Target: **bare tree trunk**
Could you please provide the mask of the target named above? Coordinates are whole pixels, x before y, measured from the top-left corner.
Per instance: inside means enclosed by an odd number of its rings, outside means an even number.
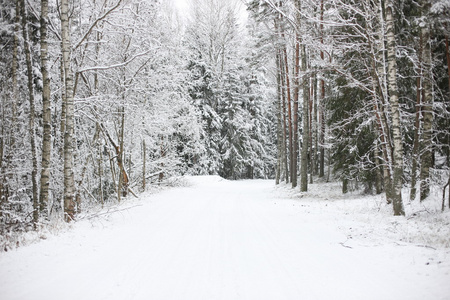
[[[289,155],[290,177],[292,182],[293,177],[295,172],[296,174],[296,170],[293,170],[294,153],[293,150],[293,139],[292,120],[291,97],[291,92],[288,60],[286,48],[284,45],[283,52],[285,71],[286,89],[288,109],[287,113],[288,115],[288,121],[289,143]],[[282,35],[284,38],[284,33]]]
[[[284,65],[283,58],[282,60],[283,55],[280,50],[280,56],[279,54],[280,60],[281,91],[282,111],[282,116],[283,116],[282,120],[283,124],[282,123],[283,145],[282,143],[283,151],[283,162],[285,173],[285,182],[289,184],[290,176],[290,170],[289,166],[288,161],[287,141],[287,132],[288,130],[286,126],[287,126],[286,114],[287,114],[286,107],[286,95],[284,91],[285,89],[285,83],[284,68],[283,70]]]
[[[449,98],[450,96],[450,55],[449,42],[448,35],[445,36],[446,54],[447,65],[448,77],[448,86]],[[450,166],[450,130],[449,132],[450,125],[450,121],[448,117],[447,119],[447,133],[446,131],[447,137],[447,143],[448,141],[447,148],[447,165]],[[450,210],[450,175],[449,173],[448,183],[449,187],[448,198],[448,204]],[[447,113],[449,113],[450,107],[449,103],[448,105],[447,103]]]
[[[392,0],[386,0],[386,24],[387,52],[389,92],[392,118],[392,127],[394,147],[393,173],[392,190],[394,213],[394,215],[405,215],[403,204],[401,191],[402,187],[403,167],[403,148],[401,132],[401,127],[398,90],[397,81],[396,45],[394,27],[394,5]]]
[[[17,69],[18,65],[18,50],[19,46],[20,24],[20,0],[16,0],[16,4],[14,34],[13,46],[12,69],[12,94],[13,92],[12,101],[12,127],[15,131],[17,124],[17,108],[19,95],[18,92],[18,79],[17,75],[18,73]],[[10,144],[14,144],[15,139],[13,138]]]
[[[33,213],[33,221],[36,225],[38,221],[39,217],[39,202],[38,195],[37,172],[38,174],[35,134],[35,104],[33,82],[32,60],[31,53],[31,49],[29,43],[26,8],[25,5],[25,1],[21,0],[21,5],[20,5],[22,21],[22,30],[24,42],[24,49],[26,57],[27,75],[28,80],[29,102],[30,107],[29,124],[30,141],[31,145],[32,163],[32,172],[31,176],[32,184]]]
[[[378,141],[374,148],[375,163],[376,181],[375,185],[376,193],[377,194],[381,194],[382,192],[382,167],[380,163],[380,157],[379,148]]]
[[[277,81],[277,119],[277,151],[276,178],[276,184],[278,185],[280,182],[282,165],[283,149],[283,145],[285,142],[283,139],[282,128],[281,119],[282,121],[281,102],[281,98],[282,100],[281,93],[282,93],[281,86],[281,70],[279,53],[277,50],[276,59]]]
[[[309,167],[310,173],[309,180],[310,178],[309,183],[311,184],[313,183],[314,167],[315,162],[314,145],[314,106],[315,100],[314,96],[316,88],[315,87],[315,74],[312,74],[312,78],[310,78],[310,88],[309,115]]]
[[[421,89],[422,91],[421,85],[422,79],[418,76],[416,84],[417,93],[416,98],[416,107],[414,128],[414,138],[412,158],[411,182],[410,201],[414,201],[416,196],[417,174],[417,168],[419,160],[419,147],[420,143],[419,142],[420,120],[421,112],[420,114],[421,102]]]
[[[301,55],[302,59],[301,68],[303,74],[303,127],[302,138],[301,161],[301,171],[300,182],[301,180],[300,189],[302,192],[306,192],[308,189],[308,156],[309,124],[309,119],[308,121],[309,109],[308,105],[309,103],[309,78],[305,74],[307,68],[307,64],[306,51],[305,45],[301,45]]]
[[[318,121],[317,117],[318,107],[318,96],[317,85],[318,87],[317,73],[315,73],[314,76],[313,80],[314,92],[313,98],[312,127],[312,139],[314,144],[313,148],[312,157],[312,164],[313,168],[312,169],[313,175],[318,175]]]
[[[48,0],[41,0],[41,15],[40,24],[41,26],[40,30],[41,56],[41,68],[43,89],[42,92],[43,114],[43,135],[42,158],[41,170],[40,187],[40,194],[39,198],[41,214],[47,216],[48,212],[49,189],[50,175],[51,151],[51,113],[50,90],[50,80],[48,72],[48,54],[47,33],[48,11]]]
[[[319,109],[319,122],[320,132],[319,139],[320,157],[319,176],[320,178],[324,177],[324,173],[325,163],[324,164],[325,156],[325,149],[324,145],[325,141],[325,112],[324,114],[325,107],[324,103],[325,95],[325,82],[322,76],[320,80],[320,86]],[[320,13],[320,21],[321,19],[320,28],[320,39],[322,46],[324,43],[323,37],[324,35],[323,22],[324,6],[324,2],[325,1],[321,0]],[[324,51],[322,49],[320,53],[321,60],[324,61]]]
[[[142,177],[143,175],[142,182],[142,191],[144,192],[146,189],[146,144],[144,139],[142,143],[143,151],[143,162]]]
[[[161,159],[166,156],[166,152],[164,148],[164,139],[162,135],[161,138],[161,142],[160,149]],[[164,171],[163,173],[164,168],[164,164],[162,161],[161,166],[161,173],[160,171],[159,176],[158,178],[160,183],[164,178]],[[233,170],[231,170],[231,173],[233,173]]]
[[[117,156],[117,160],[121,176],[119,176],[119,180],[118,199],[120,203],[121,197],[122,195],[122,197],[126,197],[128,192],[128,178],[127,173],[125,168],[124,157],[125,159],[124,152],[124,137],[125,115],[125,110],[123,106],[122,107],[120,112],[121,118],[121,123],[119,141],[119,150]]]
[[[102,166],[103,156],[103,149],[101,148],[101,144],[99,144],[99,154],[98,165],[99,181],[99,185],[100,201],[103,208],[104,204],[104,200],[103,187],[103,170]]]
[[[430,39],[430,31],[429,26],[425,21],[425,25],[421,29],[421,33],[423,40],[423,95],[422,106],[423,126],[421,154],[421,167],[420,178],[421,182],[420,187],[420,201],[422,201],[429,196],[430,190],[430,169],[433,163],[432,142],[433,105],[432,84],[432,57]],[[427,1],[422,1],[422,15],[424,16],[428,15],[428,11],[431,4]]]
[[[64,66],[64,62],[61,58],[60,63],[60,76],[62,84],[63,84],[63,88],[61,88],[61,107],[60,128],[60,144],[63,146],[59,148],[59,153],[60,155],[63,159],[64,153],[64,136],[66,128],[66,98],[65,79]]]
[[[74,170],[73,154],[74,120],[74,90],[73,75],[71,67],[71,47],[69,21],[69,5],[68,0],[61,0],[61,14],[62,48],[62,60],[64,69],[65,97],[63,100],[65,103],[65,120],[64,124],[65,128],[64,137],[64,207],[65,219],[68,223],[73,220],[75,216],[75,193]]]
[[[450,57],[449,40],[448,35],[446,35],[445,38],[446,59],[447,63],[448,79],[449,97],[450,95]]]
[[[292,158],[291,169],[292,167],[291,176],[292,188],[295,188],[297,185],[297,166],[299,141],[298,132],[298,117],[299,85],[299,76],[300,62],[299,58],[300,54],[300,44],[301,42],[299,30],[300,30],[300,20],[299,13],[297,13],[297,26],[295,52],[294,80],[293,115],[293,132],[292,151],[291,160]]]

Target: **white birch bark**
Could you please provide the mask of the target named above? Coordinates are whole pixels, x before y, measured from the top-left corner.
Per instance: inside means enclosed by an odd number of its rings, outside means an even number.
[[[61,0],[61,14],[62,48],[62,58],[64,75],[65,91],[65,99],[62,100],[65,102],[65,121],[64,144],[64,209],[65,219],[68,223],[75,218],[75,201],[74,197],[75,191],[74,177],[73,148],[74,124],[74,99],[73,74],[71,68],[71,47],[69,21],[69,5],[68,0]]]
[[[402,199],[401,188],[402,190],[403,160],[403,149],[401,131],[401,127],[399,103],[399,96],[397,82],[396,45],[394,27],[394,15],[393,0],[386,0],[385,4],[386,8],[386,29],[387,51],[387,66],[388,88],[392,119],[393,146],[393,169],[392,192],[394,215],[405,215]]]

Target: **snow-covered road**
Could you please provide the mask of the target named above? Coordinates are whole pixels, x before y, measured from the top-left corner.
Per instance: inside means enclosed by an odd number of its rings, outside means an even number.
[[[243,181],[231,182],[215,177],[194,177],[192,186],[167,190],[142,200],[141,205],[112,215],[106,220],[101,218],[76,224],[72,230],[33,245],[0,255],[0,299],[46,299],[121,300],[132,299],[155,300],[194,300],[235,299],[250,300],[367,299],[385,300],[418,299],[450,299],[450,277],[449,262],[427,264],[427,259],[435,250],[408,245],[399,246],[392,243],[374,246],[353,245],[348,248],[347,237],[336,227],[336,221],[329,217],[307,212],[302,206],[302,199],[290,199],[280,196],[280,191],[275,189],[272,181]]]

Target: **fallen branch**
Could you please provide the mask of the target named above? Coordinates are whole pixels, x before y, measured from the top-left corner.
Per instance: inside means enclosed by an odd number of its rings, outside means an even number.
[[[434,250],[438,250],[436,248],[426,245],[422,245],[418,244],[420,245],[414,245],[418,247],[428,248]]]
[[[127,210],[135,207],[142,206],[142,204],[138,204],[128,207],[119,209],[109,210],[105,212],[101,213],[97,213],[86,217],[87,219],[91,219],[104,215],[106,215],[118,212]]]
[[[130,187],[128,187],[128,191],[134,196],[137,198],[139,198]]]
[[[340,245],[346,248],[353,249],[353,247],[346,245],[344,244],[349,240],[347,239],[346,241],[338,243],[340,244]]]

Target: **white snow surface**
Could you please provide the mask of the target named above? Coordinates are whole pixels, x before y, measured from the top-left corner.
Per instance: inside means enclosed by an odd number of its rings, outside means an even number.
[[[0,300],[25,299],[81,299],[86,300],[115,299],[176,300],[253,299],[261,300],[356,299],[397,300],[450,299],[450,255],[448,246],[430,245],[413,237],[417,235],[417,228],[405,234],[405,228],[415,228],[414,218],[390,217],[380,208],[379,199],[354,195],[341,196],[333,185],[312,185],[308,193],[293,192],[285,186],[275,187],[274,182],[265,180],[241,181],[228,181],[216,176],[188,177],[189,186],[173,188],[151,195],[145,195],[129,204],[131,208],[77,222],[69,230],[37,243],[0,254]]]

